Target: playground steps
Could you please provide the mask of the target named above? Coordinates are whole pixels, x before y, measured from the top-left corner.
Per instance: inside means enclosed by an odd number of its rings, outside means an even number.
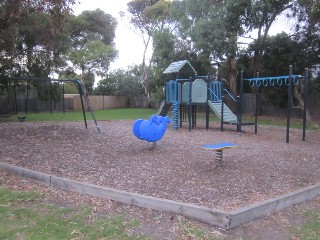
[[[225,103],[223,103],[223,121],[232,124],[237,124],[238,122],[236,115],[233,113]],[[222,106],[221,102],[213,102],[209,100],[208,99],[208,104],[212,111],[221,119]]]

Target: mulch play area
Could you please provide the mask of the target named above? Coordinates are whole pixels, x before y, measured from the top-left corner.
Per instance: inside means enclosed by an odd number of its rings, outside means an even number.
[[[297,190],[320,182],[320,150],[319,145],[320,131],[306,131],[306,141],[302,141],[302,129],[290,129],[290,143],[285,143],[285,128],[266,126],[258,126],[258,134],[254,134],[254,126],[243,127],[242,135],[237,133],[234,126],[226,127],[225,131],[221,132],[219,123],[215,123],[206,131],[203,123],[199,122],[196,129],[189,131],[186,126],[173,131],[170,124],[162,139],[156,143],[156,147],[151,143],[137,139],[132,132],[133,121],[100,121],[101,134],[91,122],[86,130],[83,122],[65,123],[34,123],[22,122],[12,123],[6,122],[0,123],[0,140],[1,144],[0,157],[1,162],[56,176],[116,189],[125,191],[228,211]],[[235,143],[235,147],[223,151],[223,159],[220,167],[213,150],[201,148],[203,145],[223,143],[223,142]]]

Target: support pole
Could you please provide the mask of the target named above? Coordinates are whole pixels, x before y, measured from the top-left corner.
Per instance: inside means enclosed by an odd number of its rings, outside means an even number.
[[[223,92],[222,90],[221,99],[221,131],[225,130],[222,128],[224,128],[223,124],[224,126],[224,113],[223,115],[224,111],[224,99]],[[221,86],[224,88],[224,85]]]
[[[207,84],[207,91],[206,106],[206,131],[209,127],[209,105],[208,103],[210,91],[209,92],[211,78],[208,75]]]
[[[289,73],[288,82],[289,80],[288,87],[288,94],[287,111],[287,121],[286,138],[286,143],[289,143],[289,138],[290,124],[291,108],[292,92],[292,65],[290,65],[289,68]]]
[[[65,94],[64,82],[62,83],[63,85],[62,89],[63,91],[62,95],[63,105],[63,114],[65,114],[65,100],[64,96]]]
[[[258,108],[259,104],[258,106],[259,94],[259,89],[256,81],[255,88],[255,134],[257,134],[257,124],[258,112]],[[257,78],[259,78],[259,72],[257,72]]]
[[[238,105],[239,106],[237,114],[238,116],[238,132],[241,132],[242,122],[242,103],[243,95],[242,97],[243,93],[243,71],[241,71],[240,88],[240,97],[238,99],[239,102]]]
[[[83,115],[85,126],[87,130],[87,124],[85,111],[83,101],[83,97],[82,99],[84,92],[83,94],[82,88],[80,84],[81,83],[77,81],[76,83],[78,84],[79,91],[81,103]]]
[[[18,105],[17,101],[16,86],[16,82],[14,82],[14,92],[15,106],[15,111],[17,115],[18,113]]]
[[[189,83],[190,84],[189,87],[189,99],[188,114],[189,127],[189,131],[191,131],[192,127],[192,98],[191,100],[192,96],[192,83],[193,77],[191,77]]]
[[[29,92],[29,82],[27,79],[26,92],[26,97],[25,110],[25,114],[27,114],[28,110],[28,106]]]
[[[308,68],[305,68],[304,79],[305,80],[304,85],[304,102],[303,119],[303,130],[302,141],[305,141],[306,124],[306,120],[307,104],[307,100],[308,84]]]
[[[52,107],[53,103],[53,85],[51,81],[49,81],[49,84],[50,88],[49,86],[50,92],[50,110],[52,116],[53,113],[53,105]]]

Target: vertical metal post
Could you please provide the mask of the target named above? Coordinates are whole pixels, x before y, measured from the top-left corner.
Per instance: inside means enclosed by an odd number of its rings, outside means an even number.
[[[83,98],[82,98],[84,93],[83,93],[81,85],[80,80],[77,80],[76,82],[78,85],[80,97],[82,109],[84,119],[86,130],[87,128],[87,124],[85,111],[83,102]]]
[[[240,87],[240,96],[238,100],[239,101],[238,106],[239,106],[237,114],[238,116],[238,131],[241,132],[242,122],[242,107],[243,91],[243,70],[241,70]]]
[[[26,97],[25,110],[25,114],[27,114],[28,110],[28,101],[29,95],[28,97],[29,93],[29,82],[27,79],[27,82],[26,89],[27,87],[26,92]]]
[[[53,93],[52,87],[53,89],[52,83],[49,79],[50,83],[49,81],[50,96],[50,108],[51,116],[53,112],[53,109],[52,104],[53,106],[52,102],[53,103],[52,99],[53,101],[53,95],[52,91]]]
[[[225,130],[223,129],[224,119],[223,121],[224,116],[223,111],[224,113],[224,97],[222,92],[221,97],[221,131]],[[223,84],[222,87],[224,87]]]
[[[62,95],[63,99],[63,114],[65,114],[65,97],[64,99],[65,91],[64,82],[62,83],[63,85],[62,84],[63,88],[63,91]]]
[[[291,108],[292,88],[292,65],[290,65],[289,68],[289,73],[288,82],[289,80],[288,87],[288,95],[287,112],[287,121],[286,138],[286,143],[289,143],[289,138],[290,124]]]
[[[179,109],[180,113],[180,117],[179,115],[180,119],[180,128],[182,128],[182,122],[184,121],[183,117],[184,119],[184,111],[182,103],[179,107],[180,111]]]
[[[206,108],[206,129],[210,128],[209,127],[209,103],[208,105],[210,90],[209,92],[210,84],[210,79],[208,75],[207,84],[207,91],[206,106],[205,104]]]
[[[16,88],[16,82],[14,82],[14,93],[15,105],[15,109],[17,115],[18,113],[18,105],[17,101]]]
[[[189,131],[191,131],[192,127],[192,98],[191,100],[192,96],[192,81],[193,77],[191,77],[189,81],[189,99],[188,114],[189,127]]]
[[[256,80],[255,87],[255,134],[257,134],[257,126],[258,110],[258,105],[259,107],[258,103],[259,95],[259,90],[258,85]],[[260,76],[258,71],[257,74],[257,78],[261,77]]]
[[[307,100],[308,84],[308,68],[305,68],[304,79],[304,101],[303,118],[303,130],[302,141],[305,141],[306,123],[306,119],[307,105]]]

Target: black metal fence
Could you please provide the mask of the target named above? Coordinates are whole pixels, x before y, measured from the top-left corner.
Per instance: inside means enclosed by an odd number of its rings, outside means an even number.
[[[57,102],[50,101],[43,101],[39,99],[34,97],[26,99],[27,98],[16,98],[16,101],[13,99],[8,98],[0,97],[0,114],[12,113],[21,112],[37,112],[60,111],[72,111],[73,109],[73,99],[69,98],[66,98]]]

